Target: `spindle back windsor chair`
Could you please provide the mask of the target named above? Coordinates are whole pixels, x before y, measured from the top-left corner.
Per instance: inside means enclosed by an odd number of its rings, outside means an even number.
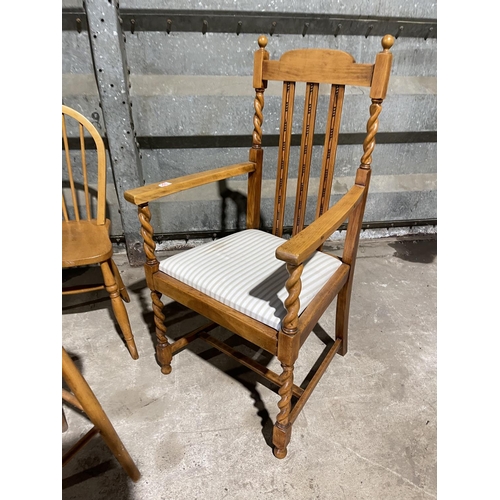
[[[68,295],[92,292],[104,289],[109,293],[113,311],[125,340],[132,359],[138,359],[138,354],[124,302],[130,302],[129,296],[118,269],[113,259],[113,247],[109,235],[110,221],[106,216],[106,157],[104,141],[95,127],[85,116],[68,106],[62,105],[62,138],[64,154],[63,169],[62,218],[62,270],[84,266],[100,265],[103,279],[101,283],[70,286],[63,286],[62,295]],[[80,146],[78,165],[71,158],[68,129],[72,131]]]

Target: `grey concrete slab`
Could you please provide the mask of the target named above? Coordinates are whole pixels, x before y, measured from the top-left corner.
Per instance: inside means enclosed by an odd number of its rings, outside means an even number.
[[[132,299],[127,308],[141,358],[132,361],[116,328],[105,292],[63,298],[62,341],[88,381],[143,476],[136,484],[131,482],[98,436],[63,470],[62,493],[63,500],[164,499],[379,499],[413,499],[436,498],[436,239],[415,236],[415,241],[405,239],[361,240],[353,292],[349,352],[344,358],[336,356],[294,425],[288,456],[282,461],[275,459],[269,446],[271,428],[277,413],[278,395],[232,361],[198,341],[174,357],[172,374],[162,375],[155,360],[150,299],[142,268],[130,268],[123,252],[114,256]],[[322,351],[328,335],[333,331],[334,309],[332,305],[304,345],[296,366],[297,382],[301,383]],[[166,299],[168,335],[173,339],[204,320]],[[90,428],[84,417],[67,409],[69,430],[61,436],[64,451]],[[277,371],[276,361],[256,352],[256,357]],[[96,270],[72,276],[72,280],[91,280]],[[214,334],[240,343],[220,328]],[[332,243],[327,250],[339,254],[342,245]],[[170,254],[162,251],[161,259]]]

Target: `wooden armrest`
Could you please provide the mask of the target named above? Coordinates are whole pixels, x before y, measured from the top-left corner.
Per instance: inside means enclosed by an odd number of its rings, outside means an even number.
[[[365,188],[361,186],[355,185],[333,206],[326,212],[311,224],[276,249],[276,257],[279,259],[296,266],[301,264],[310,257],[343,222],[348,219],[349,215],[360,202]]]
[[[154,183],[126,191],[123,195],[127,201],[136,205],[141,205],[162,197],[178,192],[220,180],[254,171],[256,166],[255,162],[245,162],[236,164],[176,178],[163,181],[158,183]]]

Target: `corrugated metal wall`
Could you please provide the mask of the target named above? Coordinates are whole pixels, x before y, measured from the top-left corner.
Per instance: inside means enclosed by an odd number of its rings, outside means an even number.
[[[121,0],[119,7],[126,42],[124,55],[130,74],[130,102],[142,168],[141,179],[147,183],[246,160],[253,130],[253,91],[251,78],[258,34],[240,31],[216,33],[216,20],[196,31],[175,31],[175,21],[167,28],[167,9],[199,10],[240,12],[243,28],[249,13],[275,13],[276,27],[267,45],[271,58],[277,58],[287,50],[306,47],[320,47],[340,49],[352,53],[358,62],[371,63],[381,48],[381,36],[368,29],[366,34],[308,34],[282,34],[279,29],[292,14],[343,15],[358,19],[363,16],[377,28],[391,20],[405,19],[407,23],[436,25],[436,3],[426,0],[419,2],[389,0],[352,2],[313,0],[309,2],[269,0],[265,2],[215,0],[175,2]],[[407,36],[401,30],[392,50],[394,59],[390,88],[380,120],[379,139],[373,158],[373,179],[365,217],[366,222],[432,223],[436,218],[437,38],[435,27],[423,36]],[[239,218],[238,198],[244,202],[247,183],[241,178],[174,195],[152,207],[155,232],[166,234],[230,230],[245,222]],[[63,90],[62,102],[85,113],[105,135],[103,116],[91,53],[88,31],[74,23],[75,12],[84,14],[82,2],[63,2],[62,64]],[[338,151],[333,201],[348,189],[362,154],[359,137],[364,133],[369,104],[365,89],[358,88],[347,94],[342,126],[343,142]],[[278,148],[272,145],[265,150],[262,213],[264,224],[269,226]],[[271,144],[279,130],[279,108],[281,88],[270,83],[265,95],[263,132]],[[119,176],[119,168],[109,163],[109,197],[113,236],[123,235],[123,217],[130,217],[130,212],[120,211],[120,190],[114,190],[112,167]],[[140,15],[145,9],[164,9],[158,14],[165,17],[165,30],[151,31],[153,24],[140,26]],[[313,153],[313,177],[318,179],[323,141],[318,140]],[[317,132],[325,121],[328,98],[326,93],[319,98]],[[298,146],[292,149],[292,165],[298,166]],[[223,213],[221,193],[231,195]],[[299,101],[295,117],[298,125],[301,115]],[[350,32],[348,24],[344,22],[344,31]],[[313,178],[311,196],[316,191]],[[138,21],[131,23],[134,11]]]

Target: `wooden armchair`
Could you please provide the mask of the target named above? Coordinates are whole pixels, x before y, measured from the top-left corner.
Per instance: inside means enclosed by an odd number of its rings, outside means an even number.
[[[394,37],[387,35],[382,38],[383,50],[377,54],[374,64],[358,64],[347,52],[325,49],[301,49],[287,52],[278,60],[269,60],[266,36],[258,38],[260,49],[255,52],[253,84],[256,91],[253,139],[248,161],[132,189],[125,193],[126,200],[137,205],[147,261],[145,265],[146,280],[151,292],[157,339],[157,355],[163,374],[170,374],[172,356],[196,338],[201,338],[242,363],[279,387],[279,410],[273,432],[274,455],[280,459],[286,456],[292,425],[335,354],[346,355],[349,311],[355,261],[371,173],[371,165],[382,102],[386,95],[391,67]],[[156,256],[149,203],[163,196],[240,174],[248,174],[247,229],[178,254],[159,262]],[[329,204],[344,94],[346,85],[369,87],[371,102],[361,160],[353,187],[330,209]],[[262,133],[264,94],[268,80],[283,81],[283,90],[276,189],[272,235],[259,229],[263,156]],[[335,341],[306,388],[299,387],[293,383],[294,364],[306,339],[328,306],[337,296]],[[306,83],[304,115],[292,236],[289,240],[282,239],[296,81]],[[304,224],[319,84],[331,84],[330,99],[315,220],[305,228]],[[212,323],[187,334],[173,343],[169,342],[164,321],[162,293],[210,319]],[[207,332],[218,324],[278,357],[282,370],[279,375],[211,336]],[[322,252],[323,242],[348,220],[344,249],[341,259]]]
[[[138,359],[138,354],[124,302],[130,302],[129,296],[113,258],[113,249],[109,234],[110,220],[106,218],[106,160],[104,143],[98,131],[87,118],[77,111],[62,104],[62,139],[65,156],[63,164],[62,225],[62,270],[85,266],[99,265],[102,272],[102,282],[79,286],[63,286],[62,295],[68,295],[92,292],[104,289],[109,293],[114,314],[119,325],[132,358]],[[80,148],[78,166],[71,161],[68,133],[69,128],[73,129]]]

